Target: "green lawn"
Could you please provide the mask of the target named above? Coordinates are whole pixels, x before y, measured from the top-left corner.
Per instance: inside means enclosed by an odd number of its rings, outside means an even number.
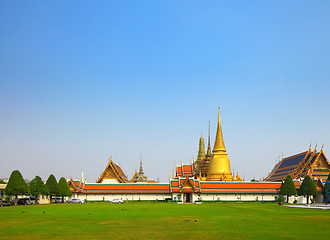
[[[105,203],[89,203],[77,205],[62,204],[27,206],[7,207],[0,208],[0,239],[137,239],[280,239],[328,239],[330,234],[330,210],[297,209],[281,207],[274,203],[204,203],[200,205],[192,204],[185,204],[181,205],[168,203],[127,203],[120,205]]]

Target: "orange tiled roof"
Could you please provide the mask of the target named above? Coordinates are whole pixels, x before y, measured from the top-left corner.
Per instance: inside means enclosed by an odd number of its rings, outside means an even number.
[[[192,171],[192,166],[190,165],[183,165],[183,171],[185,172]]]
[[[83,191],[86,191],[90,193],[170,193],[169,188],[169,184],[156,184],[158,183],[150,184],[125,183],[123,184],[85,184]]]
[[[281,188],[282,182],[201,182],[197,179],[190,178],[190,181],[193,182],[195,188],[194,192],[211,193],[269,193],[278,193]],[[179,177],[178,179],[172,179],[170,183],[170,191],[175,192],[190,191],[189,186],[186,186],[183,191],[183,183],[184,185],[188,178],[183,178]],[[294,181],[295,187],[299,187],[300,185],[298,181]]]

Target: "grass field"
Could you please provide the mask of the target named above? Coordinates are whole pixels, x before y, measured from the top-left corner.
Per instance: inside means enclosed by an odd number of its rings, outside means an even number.
[[[0,239],[281,239],[328,239],[330,235],[330,210],[296,209],[281,207],[274,203],[204,203],[200,205],[192,204],[185,204],[181,205],[168,203],[127,203],[120,205],[105,203],[90,203],[77,205],[62,204],[27,206],[7,207],[0,208]]]

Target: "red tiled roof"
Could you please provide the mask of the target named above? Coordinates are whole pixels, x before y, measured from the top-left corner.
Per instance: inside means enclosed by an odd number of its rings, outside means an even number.
[[[235,183],[217,182],[200,182],[201,188],[202,189],[278,189],[280,188],[282,184],[281,182],[277,183],[268,183],[258,182],[254,183],[250,182],[246,183],[242,182]]]
[[[86,191],[96,193],[170,193],[169,186],[169,184],[135,184],[126,183],[124,184],[85,184],[83,191]]]
[[[192,166],[190,165],[183,165],[183,171],[192,171]]]

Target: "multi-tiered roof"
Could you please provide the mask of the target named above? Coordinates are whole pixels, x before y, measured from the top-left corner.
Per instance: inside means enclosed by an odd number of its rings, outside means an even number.
[[[265,179],[265,181],[280,181],[285,179],[289,174],[294,179],[304,178],[307,174],[312,178],[316,179],[320,179],[322,181],[326,180],[330,172],[330,164],[323,151],[323,147],[320,151],[316,151],[316,147],[313,151],[310,147],[309,150],[295,155],[284,158],[276,164],[274,168],[271,172]]]
[[[98,180],[95,182],[99,183],[114,182],[122,183],[126,183],[128,182],[128,178],[127,177],[124,173],[122,169],[112,161],[112,158],[110,158],[107,166],[100,176]]]

